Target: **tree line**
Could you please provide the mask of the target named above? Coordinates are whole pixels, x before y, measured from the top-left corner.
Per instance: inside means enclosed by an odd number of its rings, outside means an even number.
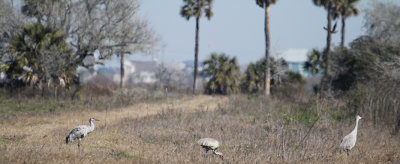
[[[343,42],[338,46],[334,46],[329,53],[331,57],[327,60],[327,49],[314,49],[309,52],[307,61],[304,64],[304,68],[311,73],[322,78],[321,82],[313,87],[316,94],[322,97],[328,97],[331,102],[336,102],[345,105],[339,108],[333,105],[329,108],[336,112],[344,112],[346,117],[352,117],[357,114],[361,114],[376,125],[383,123],[388,126],[393,128],[395,134],[399,133],[400,127],[400,34],[400,6],[392,2],[386,2],[384,3],[374,3],[368,8],[364,10],[364,28],[366,33],[350,42],[348,46],[343,46]],[[244,73],[240,75],[238,67],[233,64],[237,62],[235,58],[228,58],[224,55],[212,55],[205,63],[205,72],[210,76],[209,80],[206,84],[206,92],[213,93],[227,94],[236,92],[252,93],[263,92],[264,77],[265,63],[266,59],[261,59],[255,63],[249,64]],[[280,76],[282,80],[274,82],[280,78],[272,78],[271,83],[272,89],[281,87],[287,89],[282,92],[272,92],[276,97],[296,101],[300,101],[302,95],[296,95],[302,91],[298,88],[304,87],[304,79],[298,74],[288,72]],[[272,65],[278,65],[272,60],[270,67],[272,77],[278,73]],[[326,77],[326,72],[328,61],[330,65],[329,78]],[[213,71],[217,69],[221,71]],[[334,113],[332,117],[336,117]]]
[[[138,16],[139,2],[127,0],[113,0],[109,1],[99,0],[71,1],[60,0],[56,1],[48,0],[24,0],[21,9],[21,14],[15,10],[12,4],[5,0],[0,0],[2,18],[0,21],[1,27],[0,44],[1,70],[6,74],[10,87],[36,86],[42,89],[47,84],[69,85],[77,81],[77,67],[90,67],[96,64],[102,64],[114,55],[121,56],[121,82],[119,86],[123,87],[124,65],[124,56],[138,52],[152,52],[158,40],[154,33],[148,26],[146,20]],[[345,47],[345,23],[347,18],[360,13],[356,6],[358,0],[313,0],[314,5],[323,7],[327,12],[327,26],[323,28],[327,31],[327,46],[322,51],[315,49],[310,52],[308,60],[305,64],[305,68],[315,74],[323,74],[322,83],[317,87],[321,92],[331,89],[345,91],[362,81],[354,78],[358,76],[345,74],[351,72],[358,75],[365,66],[356,67],[342,65],[346,62],[353,63],[360,63],[367,58],[342,54],[361,54],[363,46],[373,44],[380,48],[386,47],[385,51],[378,53],[384,53],[390,49],[387,45],[393,45],[391,49],[396,49],[397,33],[395,25],[388,27],[392,22],[381,23],[384,12],[370,12],[376,10],[376,6],[383,6],[391,4],[377,4],[366,12],[366,22],[365,27],[369,33],[352,42],[349,47]],[[260,92],[269,95],[272,86],[282,81],[279,69],[284,70],[284,62],[276,61],[270,57],[269,18],[270,5],[276,4],[278,0],[254,0],[255,4],[265,10],[265,56],[255,63],[249,65],[243,77],[232,76],[239,73],[236,59],[223,55],[213,54],[204,63],[208,69],[215,69],[202,71],[201,75],[207,76],[210,81],[206,85],[206,93],[233,93],[239,90],[250,92]],[[213,15],[212,8],[213,0],[184,0],[179,14],[188,20],[193,17],[196,19],[195,34],[195,55],[193,93],[196,89],[196,81],[198,73],[198,48],[200,24],[200,17],[205,16],[210,20]],[[331,35],[337,33],[336,24],[332,26],[332,21],[340,18],[342,23],[340,47],[331,50]],[[373,54],[367,62],[371,69],[382,68],[383,72],[388,72],[387,63],[383,64],[382,59],[376,60],[378,54]],[[396,58],[392,56],[384,56],[396,61]],[[389,12],[396,9],[388,9]],[[360,78],[364,80],[371,78]],[[392,8],[397,6],[392,4]]]
[[[337,32],[336,29],[336,24],[332,28],[332,20],[336,19],[341,18],[342,22],[342,29],[341,46],[344,47],[345,37],[345,23],[347,18],[354,15],[358,15],[359,11],[356,7],[356,5],[359,0],[312,0],[316,6],[322,6],[327,12],[327,27],[323,27],[327,32],[327,45],[324,51],[324,60],[326,60],[324,65],[324,77],[322,82],[324,87],[328,79],[329,82],[330,77],[329,73],[330,69],[329,65],[329,57],[331,42],[331,35]],[[193,93],[195,92],[196,88],[197,71],[198,63],[198,53],[199,31],[199,22],[200,18],[204,13],[209,20],[210,20],[213,14],[212,10],[212,6],[213,0],[183,0],[184,4],[181,9],[181,16],[185,17],[188,21],[191,17],[195,17],[196,21],[195,49],[194,72]],[[265,69],[263,73],[264,80],[263,89],[265,95],[270,95],[270,84],[271,80],[270,67],[270,31],[269,24],[270,6],[276,3],[279,0],[255,0],[256,4],[265,11],[264,25],[265,43],[265,57],[264,57],[266,65]]]

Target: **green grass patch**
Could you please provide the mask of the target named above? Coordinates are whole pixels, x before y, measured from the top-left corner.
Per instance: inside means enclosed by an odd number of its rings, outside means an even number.
[[[330,114],[331,118],[335,121],[338,122],[342,122],[346,120],[354,118],[352,114],[348,114],[350,113],[348,108],[344,106],[341,107],[339,109],[333,110],[332,111]]]
[[[1,139],[0,137],[0,145],[5,145],[10,143],[10,141],[5,139]]]
[[[120,151],[117,155],[120,157],[124,158],[135,159],[139,157],[130,155],[123,151]]]
[[[104,146],[91,146],[92,148],[99,149],[110,149],[108,147]]]
[[[297,122],[302,124],[308,127],[311,127],[314,123],[314,122],[318,120],[319,118],[318,114],[316,110],[316,106],[312,106],[310,107],[301,107],[297,108],[293,113],[295,114],[283,114],[283,116],[284,124],[287,125],[293,122]]]
[[[5,115],[10,115],[29,114],[46,113],[50,112],[51,113],[63,110],[70,110],[83,109],[83,105],[68,103],[60,101],[44,101],[40,102],[40,101],[36,102],[30,101],[25,102],[12,99],[13,100],[0,100],[0,114]]]

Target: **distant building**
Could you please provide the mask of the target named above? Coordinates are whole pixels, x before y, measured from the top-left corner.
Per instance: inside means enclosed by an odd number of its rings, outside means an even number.
[[[287,62],[288,64],[288,69],[293,72],[300,73],[303,77],[308,78],[312,77],[312,74],[308,71],[304,69],[304,62]]]
[[[283,52],[279,55],[288,63],[288,67],[289,71],[294,71],[292,72],[300,73],[303,77],[308,78],[314,77],[313,76],[311,73],[304,69],[304,65],[307,59],[307,55],[308,51],[307,49],[289,49]]]
[[[130,74],[126,76],[127,84],[154,84],[157,80],[156,76],[156,72],[158,67],[158,64],[154,61],[130,61],[131,68],[132,66],[134,70],[130,72]]]
[[[125,60],[125,76],[124,78],[126,86],[132,85],[143,84],[158,84],[161,82],[157,74],[161,71],[161,67],[165,68],[166,71],[163,76],[165,78],[162,82],[169,85],[179,87],[186,87],[191,86],[192,80],[192,73],[193,69],[182,62],[176,63],[165,63],[161,64],[155,61],[139,61]],[[95,67],[88,69],[81,67],[78,70],[80,77],[81,82],[84,83],[111,84],[119,85],[120,81],[120,70],[119,65],[109,66],[102,66],[96,65]]]

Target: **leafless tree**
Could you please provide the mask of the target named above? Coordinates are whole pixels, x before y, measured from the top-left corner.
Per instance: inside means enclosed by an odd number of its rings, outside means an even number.
[[[124,67],[124,54],[131,54],[139,52],[150,53],[156,45],[157,41],[153,31],[149,28],[146,20],[139,17],[138,12],[139,4],[137,0],[84,0],[80,1],[68,0],[60,0],[56,1],[50,0],[28,0],[22,8],[24,13],[24,6],[27,14],[37,19],[36,21],[58,29],[62,29],[67,34],[69,43],[73,49],[74,59],[75,64],[86,67],[96,64],[101,64],[115,54],[121,57],[121,87],[123,87]],[[99,54],[97,61],[89,60],[94,58],[95,53]],[[85,61],[94,61],[92,62],[83,62]]]
[[[185,84],[185,78],[190,78],[190,76],[191,76],[189,72],[186,72],[182,69],[176,68],[170,65],[160,64],[157,69],[156,76],[156,78],[160,81],[158,82],[161,87],[165,86],[168,87],[182,87],[184,86],[189,87],[188,84]]]
[[[369,36],[373,39],[376,44],[382,44],[381,49],[386,51],[380,55],[380,60],[376,64],[376,69],[381,72],[379,73],[385,76],[385,78],[393,78],[400,81],[400,55],[396,49],[400,49],[400,6],[395,4],[391,2],[385,3],[373,3],[372,7],[365,10],[365,24],[364,26],[367,30]],[[382,49],[385,47],[387,49]]]
[[[378,39],[386,44],[400,45],[400,41],[400,6],[392,2],[387,2],[385,3],[382,2],[378,3],[373,3],[371,8],[365,9],[365,22],[364,27],[367,29],[368,35],[374,37],[372,38]]]
[[[5,48],[10,39],[11,38],[17,34],[22,28],[24,23],[23,16],[19,14],[13,10],[13,5],[8,2],[10,1],[6,0],[0,0],[0,60],[2,59],[5,52]]]

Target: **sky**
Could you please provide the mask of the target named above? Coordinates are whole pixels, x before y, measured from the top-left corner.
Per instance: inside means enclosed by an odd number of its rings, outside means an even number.
[[[199,60],[202,61],[209,57],[212,52],[220,53],[224,53],[232,57],[236,57],[241,65],[257,61],[265,55],[264,14],[264,10],[256,5],[254,0],[214,0],[213,7],[214,16],[209,20],[205,17],[200,18],[199,55]],[[326,44],[326,31],[322,29],[326,24],[326,12],[322,7],[318,7],[313,4],[311,0],[279,0],[276,4],[271,6],[270,15],[271,55],[294,61],[305,61],[307,52],[314,48],[323,49]],[[140,14],[149,21],[150,26],[160,38],[160,51],[152,56],[134,55],[131,58],[135,60],[148,60],[157,59],[166,62],[177,62],[181,61],[194,60],[195,26],[195,19],[192,18],[188,21],[184,18],[180,16],[179,12],[183,4],[183,0],[138,0],[140,4]],[[374,2],[383,1],[391,1],[395,2],[395,0],[361,0],[357,7],[361,10],[361,15],[348,18],[346,22],[346,44],[366,33],[363,27],[363,10]],[[340,45],[340,31],[336,34],[332,36],[332,45]],[[340,20],[338,20],[338,30],[341,27]]]

